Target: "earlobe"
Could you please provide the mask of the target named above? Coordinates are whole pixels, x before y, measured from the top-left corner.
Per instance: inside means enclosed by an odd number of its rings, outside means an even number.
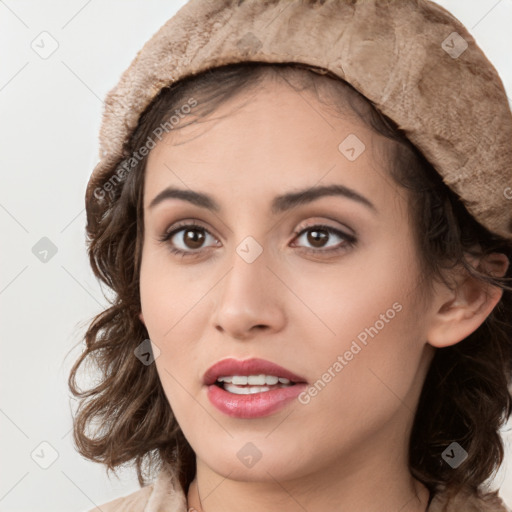
[[[141,311],[138,315],[139,318],[143,325],[145,325],[144,318],[142,313]]]
[[[479,328],[492,311],[501,298],[503,293],[502,289],[467,275],[459,275],[455,289],[451,290],[445,287],[437,293],[438,299],[427,335],[427,342],[435,347],[440,348],[453,345],[463,340]],[[509,264],[508,258],[504,254],[493,253],[484,261],[479,261],[477,268],[495,277],[501,277],[505,275]]]

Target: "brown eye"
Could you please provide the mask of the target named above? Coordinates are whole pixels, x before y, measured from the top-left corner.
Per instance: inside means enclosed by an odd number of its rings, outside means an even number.
[[[328,241],[329,237],[327,230],[323,229],[313,229],[308,231],[307,240],[312,246],[317,247],[322,247]]]
[[[203,248],[218,245],[220,244],[210,232],[205,228],[198,224],[192,223],[184,223],[177,226],[160,237],[159,241],[168,245],[171,252],[181,256],[193,256],[201,253]],[[207,239],[211,239],[210,243],[205,245],[209,240]]]
[[[204,234],[199,229],[195,228],[188,228],[183,230],[183,241],[186,246],[191,249],[196,249],[200,248],[206,238]]]
[[[346,249],[356,244],[356,238],[330,226],[324,225],[315,225],[306,228],[301,231],[295,233],[298,241],[302,240],[308,245],[304,246],[295,242],[294,245],[297,245],[307,251],[319,253],[328,253]]]

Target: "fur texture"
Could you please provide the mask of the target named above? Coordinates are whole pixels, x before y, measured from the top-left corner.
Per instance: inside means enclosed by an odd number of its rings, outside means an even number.
[[[297,62],[329,70],[352,85],[398,125],[436,168],[448,186],[460,196],[471,214],[487,228],[507,238],[512,238],[512,115],[501,79],[465,27],[447,11],[429,0],[189,0],[144,46],[107,96],[100,134],[100,159],[89,181],[87,197],[94,201],[103,201],[102,194],[93,195],[118,169],[123,160],[130,158],[125,146],[142,113],[161,89],[186,76],[217,66],[245,61],[259,61],[272,63]]]

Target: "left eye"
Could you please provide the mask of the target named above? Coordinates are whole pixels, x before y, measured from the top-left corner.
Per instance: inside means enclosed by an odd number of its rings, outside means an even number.
[[[327,251],[341,249],[345,247],[354,245],[356,238],[330,226],[322,225],[316,225],[314,226],[308,227],[296,233],[298,241],[303,238],[314,247],[306,247],[306,249],[314,251],[323,249],[328,248]],[[333,235],[343,241],[336,243],[334,240],[334,244],[327,244],[333,236]]]

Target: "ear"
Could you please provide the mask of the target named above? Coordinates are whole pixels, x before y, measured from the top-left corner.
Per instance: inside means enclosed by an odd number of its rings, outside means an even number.
[[[427,340],[430,345],[439,348],[450,346],[460,342],[480,327],[502,297],[503,289],[481,281],[464,272],[459,274],[455,280],[455,288],[451,290],[444,285],[440,285],[433,299],[433,317],[430,323],[427,334]],[[506,274],[509,264],[509,259],[502,253],[493,253],[484,258],[470,258],[470,262],[474,267],[495,277],[502,277]]]
[[[141,311],[138,315],[139,318],[143,325],[145,325],[144,318],[142,313]]]

